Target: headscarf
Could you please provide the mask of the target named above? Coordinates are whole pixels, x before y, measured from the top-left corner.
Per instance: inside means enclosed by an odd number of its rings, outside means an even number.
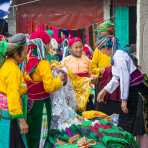
[[[12,36],[13,37],[8,38],[8,42],[11,43],[15,43],[17,47],[18,46],[23,46],[27,44],[27,39],[26,35],[22,33],[19,33]]]
[[[33,52],[34,49],[36,49],[36,55],[38,58],[39,59],[45,59],[45,47],[43,42],[42,39],[38,38],[33,39],[29,40],[29,45],[30,43],[29,47],[29,51],[28,56],[30,57]]]
[[[114,27],[114,23],[113,23],[110,21],[106,21],[102,23],[98,26],[101,28],[105,27],[104,28]]]
[[[38,32],[34,32],[30,35],[30,39],[34,39],[39,38],[42,40],[45,45],[47,45],[50,41],[51,39],[47,32],[43,31],[36,31]]]
[[[75,38],[70,38],[69,41],[69,46],[71,47],[74,43],[78,42],[82,42],[82,40],[78,37],[73,37]]]
[[[109,32],[113,33],[114,32],[113,27],[114,29],[114,24],[110,21],[106,21],[104,22],[99,25],[99,30],[98,28],[97,32]]]
[[[97,46],[99,50],[103,49],[104,48],[112,48],[113,47],[113,43],[112,38],[106,36],[102,36],[102,38],[101,36],[97,43]]]
[[[8,41],[4,40],[0,41],[0,66],[4,63],[7,53],[15,51],[15,49],[20,47],[26,44],[26,38],[24,34],[17,34],[15,35],[10,38],[8,38]]]
[[[33,32],[30,36],[30,42],[32,42],[32,43],[29,47],[30,50],[31,48],[30,52],[35,54],[38,58],[39,59],[44,59],[45,57],[45,45],[49,44],[51,39],[47,32],[41,30],[37,30],[39,31]],[[38,50],[33,50],[33,49],[37,49]]]

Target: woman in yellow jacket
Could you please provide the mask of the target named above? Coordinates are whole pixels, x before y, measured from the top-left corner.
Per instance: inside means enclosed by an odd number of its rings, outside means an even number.
[[[46,49],[44,47],[48,48],[48,45],[50,41],[50,38],[46,32],[42,31],[43,32],[34,32],[30,37],[30,42],[32,42],[32,45],[28,48],[30,48],[30,54],[28,58],[25,70],[26,72],[26,81],[28,88],[29,107],[28,116],[29,132],[27,136],[28,144],[30,148],[39,148],[41,145],[41,137],[43,120],[43,113],[44,109],[46,109],[47,117],[47,124],[48,128],[47,133],[47,137],[50,137],[49,133],[51,116],[51,106],[50,93],[51,93],[59,89],[63,86],[64,82],[64,76],[60,73],[57,77],[53,77],[51,69],[50,64],[45,58]]]
[[[94,52],[93,57],[91,63],[91,70],[93,74],[100,77],[103,73],[106,67],[110,66],[111,60],[111,58],[108,54],[109,51],[105,49],[101,50],[97,48],[96,48]]]
[[[106,67],[110,66],[111,62],[110,50],[111,52],[112,50],[113,49],[109,50],[107,48],[99,49],[99,46],[104,43],[104,37],[106,36],[110,36],[114,34],[114,24],[110,21],[106,21],[104,22],[99,25],[99,29],[98,30],[100,36],[98,41],[97,43],[97,47],[94,52],[93,55],[92,61],[91,68],[93,74],[100,77],[103,73]]]
[[[0,44],[0,59],[1,63],[0,72],[0,148],[18,147],[24,147],[24,143],[22,141],[20,133],[21,131],[21,134],[26,134],[28,131],[28,126],[24,117],[23,113],[23,109],[21,97],[22,94],[25,93],[26,89],[23,79],[23,75],[19,68],[18,64],[22,63],[27,54],[27,50],[24,44],[26,40],[25,35],[23,35],[23,40],[16,42],[16,44],[10,44],[5,41],[1,41]],[[16,145],[15,141],[17,138],[17,145]],[[15,133],[10,133],[13,131]]]

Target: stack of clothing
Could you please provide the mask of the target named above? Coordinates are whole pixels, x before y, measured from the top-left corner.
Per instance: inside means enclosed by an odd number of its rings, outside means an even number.
[[[138,146],[134,138],[131,134],[116,126],[115,126],[110,122],[106,120],[100,119],[98,119],[93,121],[87,120],[86,120],[80,125],[72,125],[71,127],[67,128],[64,130],[51,130],[50,132],[49,143],[45,146],[49,147],[64,148],[80,148],[86,146],[84,147],[90,148],[88,147],[95,148],[104,148],[108,147],[113,148],[117,147],[120,148],[138,148]]]

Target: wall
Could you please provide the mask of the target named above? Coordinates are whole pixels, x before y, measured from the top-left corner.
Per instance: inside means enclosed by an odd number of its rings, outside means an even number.
[[[139,64],[144,72],[148,73],[148,0],[137,0],[137,55],[139,62]]]
[[[111,0],[104,0],[104,20],[109,20],[110,18],[110,12],[111,4]]]
[[[11,8],[10,11],[8,18],[8,29],[10,34],[15,34],[16,32],[16,13],[15,9]]]

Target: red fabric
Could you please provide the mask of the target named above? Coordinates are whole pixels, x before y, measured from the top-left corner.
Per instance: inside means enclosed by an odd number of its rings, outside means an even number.
[[[34,32],[30,35],[30,39],[33,39],[38,38],[43,39],[41,40],[45,43],[43,44],[48,44],[49,43],[51,39],[49,35],[47,35],[49,34],[44,31],[43,32],[43,28],[37,28],[39,29],[35,32]]]
[[[101,0],[74,0],[76,1],[70,0],[40,0],[40,1],[30,4],[23,5],[17,7],[16,16],[17,32],[29,32],[35,31],[36,27],[41,24],[45,24],[45,29],[47,25],[56,26],[59,28],[65,28],[75,30],[73,29],[78,29],[88,27],[94,23],[103,21],[103,1]],[[29,1],[30,0],[15,0],[14,4],[18,4]]]
[[[44,87],[42,82],[36,82],[29,80],[31,81],[26,80],[26,82],[28,89],[28,95],[30,100],[41,100],[45,99],[49,97],[49,94],[44,91]],[[29,74],[31,73],[33,69],[35,69],[39,62],[38,58],[36,57],[29,57],[29,60],[25,68],[26,72]]]
[[[49,94],[44,91],[44,87],[42,82],[36,82],[30,81],[26,81],[28,89],[28,95],[29,99],[33,101],[34,99],[34,101],[37,100],[43,100],[49,97]]]
[[[100,129],[98,128],[108,129],[113,127],[110,125],[105,125],[97,123],[94,125],[94,127]]]
[[[29,59],[26,65],[25,70],[29,75],[33,69],[38,65],[39,61],[37,57],[29,57]]]
[[[87,72],[83,72],[85,73],[76,73],[76,75],[78,75],[80,77],[90,77],[90,74]]]
[[[99,83],[99,86],[100,90],[103,89],[112,78],[112,69],[113,68],[110,67],[106,68],[104,73]],[[112,94],[108,94],[106,97],[106,100],[111,100],[119,102],[121,101],[120,98],[120,88],[118,87]]]
[[[78,42],[82,42],[82,40],[78,37],[73,37],[75,38],[70,38],[69,41],[69,46],[71,46],[75,43]]]
[[[93,126],[91,126],[89,127],[91,131],[95,133],[98,138],[101,138],[103,135],[98,132],[98,128]]]

